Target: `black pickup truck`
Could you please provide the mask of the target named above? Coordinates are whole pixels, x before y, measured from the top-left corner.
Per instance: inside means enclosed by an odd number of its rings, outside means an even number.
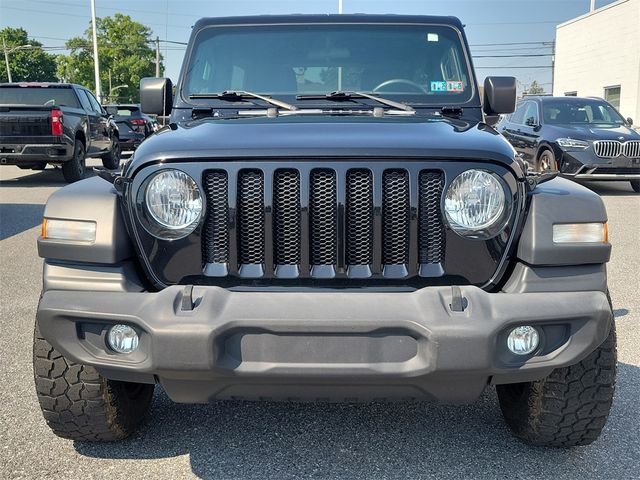
[[[43,170],[47,164],[61,165],[65,180],[72,182],[82,179],[85,175],[85,157],[101,157],[105,168],[114,169],[119,166],[120,152],[118,128],[90,91],[79,85],[58,83],[8,83],[0,85],[0,165],[14,165],[24,169]]]
[[[174,97],[169,79],[151,78],[141,81],[142,111],[170,118],[170,124],[143,142],[120,172],[107,172],[58,190],[48,200],[38,249],[45,261],[34,343],[34,368],[37,393],[46,421],[57,435],[78,440],[113,441],[131,434],[149,409],[156,383],[175,401],[201,403],[221,399],[307,401],[429,400],[444,403],[474,402],[486,388],[495,387],[505,419],[517,436],[535,445],[569,446],[589,444],[600,435],[612,403],[616,371],[615,326],[607,290],[606,267],[610,254],[605,206],[597,194],[552,172],[529,172],[516,152],[490,124],[516,107],[516,80],[512,77],[488,77],[480,95],[461,21],[451,17],[376,15],[294,15],[204,19],[195,24]]]

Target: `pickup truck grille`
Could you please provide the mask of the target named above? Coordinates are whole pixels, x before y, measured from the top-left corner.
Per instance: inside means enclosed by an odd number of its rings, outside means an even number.
[[[394,168],[379,170],[364,168],[337,169],[309,168],[206,170],[203,175],[207,211],[202,232],[204,274],[212,277],[234,275],[246,278],[403,278],[413,275],[440,277],[445,256],[445,234],[440,205],[444,184],[444,173],[440,170],[429,170]]]

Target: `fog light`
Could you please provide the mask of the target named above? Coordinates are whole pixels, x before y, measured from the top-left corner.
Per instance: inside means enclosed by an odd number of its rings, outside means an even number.
[[[539,341],[539,335],[536,329],[531,326],[520,326],[511,331],[507,339],[507,345],[509,350],[513,353],[519,355],[527,355],[533,352],[538,347]]]
[[[125,354],[130,353],[136,350],[139,344],[139,339],[138,335],[134,329],[127,325],[118,324],[109,329],[107,337],[107,341],[110,348],[116,352]]]

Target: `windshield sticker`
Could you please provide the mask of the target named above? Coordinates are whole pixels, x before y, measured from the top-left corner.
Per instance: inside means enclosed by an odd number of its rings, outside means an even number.
[[[438,42],[439,40],[439,35],[436,33],[428,33],[427,36],[427,41],[430,42]]]
[[[446,91],[449,92],[463,92],[464,90],[464,86],[462,81],[447,81],[446,84]]]
[[[443,81],[431,81],[430,84],[430,88],[431,92],[447,92],[447,82]]]

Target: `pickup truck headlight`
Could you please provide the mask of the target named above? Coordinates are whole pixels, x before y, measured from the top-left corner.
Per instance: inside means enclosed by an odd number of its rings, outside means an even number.
[[[565,149],[583,150],[589,147],[589,142],[581,140],[574,139],[568,138],[560,138],[556,140],[556,141],[559,146]]]
[[[144,220],[145,225],[150,232],[157,237],[170,240],[182,238],[190,233],[197,227],[203,212],[203,202],[199,187],[193,178],[180,170],[166,169],[152,175],[143,185],[144,197],[144,208],[148,214]]]
[[[506,193],[506,186],[503,180],[496,174],[488,171],[477,169],[472,169],[459,174],[451,183],[447,190],[444,203],[445,216],[451,228],[461,236],[479,239],[488,239],[498,234],[505,226],[511,213],[511,204]]]

